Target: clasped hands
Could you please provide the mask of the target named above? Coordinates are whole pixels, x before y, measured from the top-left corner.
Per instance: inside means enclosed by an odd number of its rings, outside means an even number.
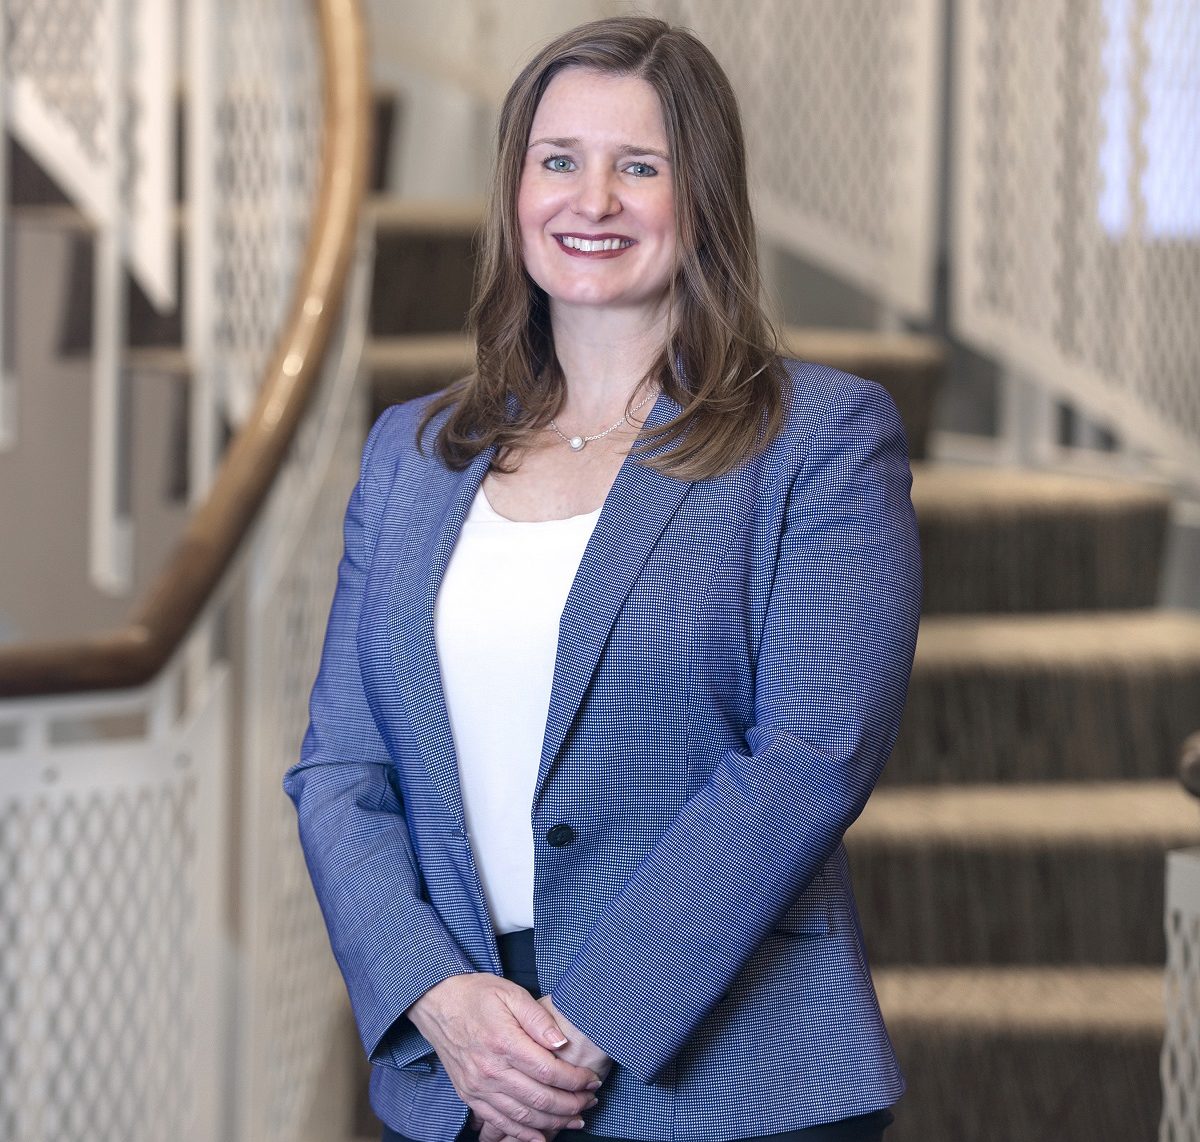
[[[408,1010],[409,1018],[433,1047],[460,1097],[472,1109],[471,1125],[481,1130],[481,1142],[516,1139],[520,1142],[550,1142],[560,1129],[583,1127],[582,1112],[597,1104],[595,1095],[612,1064],[607,1055],[555,1009],[549,995],[536,1001],[527,990],[508,980],[485,972],[452,976],[432,988]]]

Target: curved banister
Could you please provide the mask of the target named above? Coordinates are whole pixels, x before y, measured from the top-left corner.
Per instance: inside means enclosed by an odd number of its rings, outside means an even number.
[[[139,686],[151,679],[170,659],[212,595],[268,495],[315,387],[340,305],[356,243],[357,224],[367,181],[370,118],[364,23],[359,0],[314,0],[320,35],[324,105],[321,165],[315,210],[294,301],[253,411],[225,454],[208,497],[191,519],[163,571],[135,606],[123,627],[73,640],[0,646],[0,696],[26,696]]]
[[[1200,731],[1191,735],[1184,741],[1179,762],[1179,773],[1182,783],[1187,790],[1200,799]]]

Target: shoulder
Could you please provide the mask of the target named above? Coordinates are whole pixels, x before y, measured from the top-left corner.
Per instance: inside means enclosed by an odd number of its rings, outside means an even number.
[[[906,456],[907,448],[902,423],[894,402],[886,389],[877,383],[822,364],[783,358],[785,418],[779,433],[764,452],[763,457],[777,474],[779,467],[794,475],[797,466],[834,452],[877,449],[882,446]]]
[[[413,463],[433,465],[438,463],[433,445],[438,429],[449,411],[443,411],[432,419],[418,440],[418,434],[429,407],[440,394],[435,393],[387,407],[379,416],[372,427],[363,450],[362,473],[364,477],[372,475],[378,478],[387,473],[394,473],[398,466]]]
[[[831,428],[849,423],[883,421],[899,427],[899,415],[888,391],[878,383],[817,363],[784,358],[782,362],[786,374],[785,401],[787,409],[786,430],[799,439],[809,439],[820,436]]]

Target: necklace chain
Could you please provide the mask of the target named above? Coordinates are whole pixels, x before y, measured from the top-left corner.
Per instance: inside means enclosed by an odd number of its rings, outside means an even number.
[[[615,423],[602,431],[592,435],[578,435],[568,436],[562,432],[553,418],[548,422],[550,427],[560,439],[570,447],[572,451],[579,452],[589,443],[604,438],[624,425],[627,425],[629,416],[637,412],[647,404],[656,393],[652,391],[636,405],[631,408]]]

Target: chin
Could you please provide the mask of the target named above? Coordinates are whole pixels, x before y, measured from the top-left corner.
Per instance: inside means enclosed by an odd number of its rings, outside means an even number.
[[[606,288],[598,282],[577,282],[568,283],[545,280],[537,283],[552,303],[566,307],[618,311],[644,311],[649,314],[657,313],[666,302],[667,291],[653,293],[617,287]]]

